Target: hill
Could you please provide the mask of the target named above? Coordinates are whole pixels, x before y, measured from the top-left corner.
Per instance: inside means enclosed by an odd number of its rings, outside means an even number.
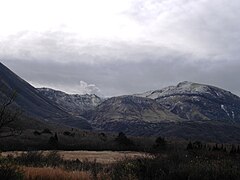
[[[24,115],[31,117],[47,122],[53,122],[57,124],[62,124],[68,126],[72,126],[86,129],[90,129],[91,127],[87,121],[82,117],[75,117],[71,115],[62,109],[57,106],[54,102],[43,96],[35,88],[15,74],[0,62],[0,96],[2,101],[5,99],[15,91],[17,92],[17,96],[15,100],[15,106],[24,111]]]

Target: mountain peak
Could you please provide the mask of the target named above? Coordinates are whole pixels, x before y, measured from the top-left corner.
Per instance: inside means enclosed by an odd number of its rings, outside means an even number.
[[[181,81],[183,82],[179,82],[175,87],[177,88],[182,87],[188,87],[191,88],[189,87],[193,88],[202,87],[211,86],[209,85],[204,84],[188,81]]]
[[[238,106],[240,103],[240,98],[230,92],[214,86],[196,83],[187,81],[179,82],[176,86],[171,86],[164,88],[160,90],[150,91],[146,93],[140,94],[135,96],[145,97],[156,100],[157,102],[161,104],[172,112],[179,115],[182,118],[191,120],[202,119],[227,120],[233,122],[238,121],[237,115],[240,118],[240,110]]]
[[[188,85],[192,85],[194,83],[192,82],[187,81],[183,81],[179,83],[178,82],[177,87]]]
[[[151,98],[152,99],[156,99],[162,97],[170,96],[175,95],[211,95],[215,97],[223,97],[224,95],[231,96],[235,96],[230,92],[217,87],[212,86],[198,83],[186,81],[184,81],[179,83],[175,86],[169,86],[159,90],[149,91],[144,93],[138,94],[135,95],[135,96]]]

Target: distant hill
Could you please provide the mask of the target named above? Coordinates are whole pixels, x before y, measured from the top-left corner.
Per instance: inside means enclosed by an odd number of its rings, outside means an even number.
[[[35,88],[15,74],[0,62],[0,96],[2,100],[8,96],[14,91],[18,92],[17,93],[17,97],[15,101],[15,105],[19,108],[23,110],[26,115],[39,119],[46,122],[53,122],[59,124],[64,124],[64,125],[77,127],[85,129],[91,129],[90,124],[82,117],[75,117],[66,112],[51,101],[47,98],[39,93]]]

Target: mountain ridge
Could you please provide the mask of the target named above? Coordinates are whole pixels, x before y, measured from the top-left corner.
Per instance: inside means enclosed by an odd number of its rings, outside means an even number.
[[[75,94],[68,94],[64,92],[59,90],[55,90],[50,88],[37,88],[40,94],[46,97],[57,104],[60,107],[65,111],[66,111],[73,115],[77,115],[77,116],[82,114],[86,111],[88,111],[92,110],[97,106],[103,101],[103,99],[94,94],[87,94],[83,95]]]
[[[208,117],[208,119],[221,120],[225,119],[233,121],[238,122],[240,118],[240,107],[239,109],[240,102],[240,98],[236,95],[230,92],[217,87],[208,85],[189,82],[185,81],[180,83],[176,86],[171,86],[161,89],[162,90],[149,91],[145,93],[133,95],[136,96],[147,97],[155,100],[169,110],[173,112],[175,108],[175,113],[181,114],[185,114],[192,109],[197,109],[197,111],[201,111],[200,115],[201,114]],[[216,113],[211,115],[211,113],[207,112],[201,112],[204,110],[211,109],[219,113],[218,116]],[[181,115],[180,117],[190,119],[194,119]],[[187,109],[184,112],[184,108]]]
[[[68,126],[73,126],[90,129],[90,125],[87,122],[83,117],[74,117],[69,114],[61,109],[55,104],[51,101],[49,101],[46,97],[41,95],[35,88],[18,76],[0,62],[0,80],[1,86],[0,90],[2,99],[10,95],[9,93],[15,91],[17,92],[17,96],[14,102],[15,105],[22,110],[23,110],[26,115],[41,119],[43,121],[50,121],[55,123],[59,123]]]

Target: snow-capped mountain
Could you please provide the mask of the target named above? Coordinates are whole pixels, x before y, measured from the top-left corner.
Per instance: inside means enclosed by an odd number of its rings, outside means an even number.
[[[97,106],[104,100],[94,94],[87,94],[83,95],[75,94],[68,94],[61,91],[56,90],[48,88],[38,88],[38,90],[40,93],[41,94],[57,104],[60,107],[67,112],[77,116],[82,114],[86,112],[87,111],[92,110]]]
[[[220,120],[234,122],[240,122],[240,98],[230,92],[213,86],[195,83],[185,81],[180,83],[176,86],[171,86],[164,88],[160,90],[150,91],[141,94],[137,94],[134,96],[142,97],[146,97],[154,100],[163,106],[167,109],[185,119],[192,120]]]
[[[236,140],[240,140],[238,137],[240,128],[240,98],[228,91],[212,86],[188,82],[182,82],[177,85],[154,91],[149,91],[145,93],[125,96],[113,97],[106,100],[99,105],[95,109],[88,118],[94,129],[104,130],[105,131],[118,132],[122,131],[130,135],[157,136],[155,135],[189,138],[193,138],[205,140],[223,141],[227,142],[232,139]]]
[[[0,102],[8,95],[6,94],[15,90],[18,94],[14,103],[19,108],[25,112],[25,115],[36,118],[44,122],[51,122],[63,125],[85,129],[89,129],[116,132],[122,132],[133,135],[152,136],[166,136],[187,138],[192,138],[213,141],[221,141],[229,142],[231,141],[240,142],[240,98],[228,91],[213,86],[189,82],[182,82],[175,86],[171,86],[158,90],[150,91],[140,94],[122,96],[103,99],[95,95],[73,95],[47,88],[36,89],[25,81],[12,72],[0,62],[0,81],[2,85],[0,89]]]
[[[156,99],[162,97],[166,97],[174,95],[208,95],[212,96],[216,98],[222,98],[225,96],[233,96],[238,97],[230,92],[213,86],[195,83],[191,82],[185,81],[184,82],[180,82],[178,85],[174,86],[169,86],[160,90],[150,91],[143,93],[139,94],[135,94],[135,96],[151,98],[152,99]]]

